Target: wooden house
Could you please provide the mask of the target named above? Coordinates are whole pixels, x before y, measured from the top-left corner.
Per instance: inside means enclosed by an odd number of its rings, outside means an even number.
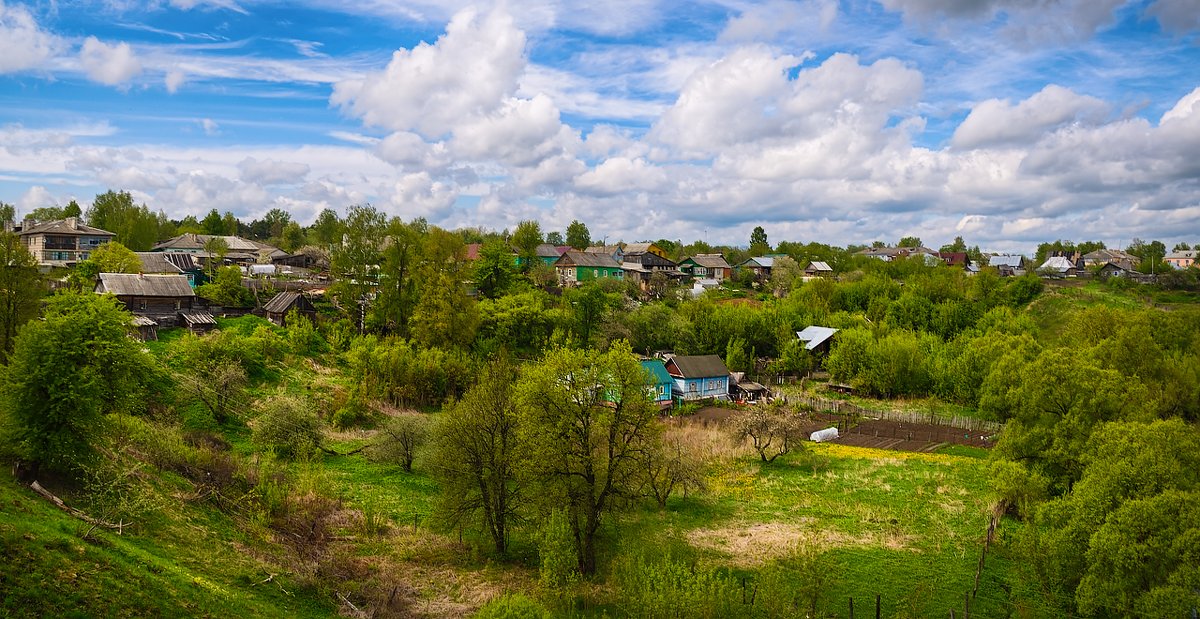
[[[194,287],[206,283],[207,278],[202,267],[195,260],[192,254],[173,252],[135,252],[141,263],[140,272],[144,274],[182,274],[187,278],[190,286]]]
[[[804,267],[803,272],[804,276],[809,277],[832,277],[833,273],[833,270],[828,263],[821,261],[811,261]]]
[[[579,285],[586,281],[610,278],[618,280],[623,279],[624,274],[620,264],[604,253],[592,253],[573,251],[566,251],[554,264],[561,285]]]
[[[299,292],[284,291],[275,295],[263,308],[267,318],[272,322],[281,326],[286,326],[287,315],[294,310],[311,321],[315,319],[316,309],[308,298]]]
[[[755,403],[767,400],[771,395],[770,389],[756,382],[748,380],[743,372],[733,372],[731,375],[731,391],[733,399],[742,403]]]
[[[714,398],[719,399],[728,399],[730,374],[722,359],[716,355],[702,355],[700,356],[672,356],[666,359],[664,366],[674,382],[673,393],[675,398],[685,401],[689,401]]]
[[[151,250],[155,252],[172,252],[193,254],[206,259],[212,258],[204,247],[211,239],[218,238],[223,240],[227,248],[224,258],[226,261],[238,264],[270,263],[274,258],[288,256],[286,252],[267,244],[242,238],[238,236],[186,233],[156,244]]]
[[[113,294],[135,316],[151,318],[159,327],[184,326],[195,332],[205,332],[215,327],[216,322],[212,315],[195,307],[196,296],[188,282],[187,277],[181,274],[164,275],[101,273],[94,290],[98,294]]]
[[[713,279],[719,282],[729,278],[731,274],[731,267],[726,261],[723,255],[719,254],[700,254],[685,259],[678,265],[681,271],[698,279]]]
[[[653,273],[662,273],[668,277],[677,280],[685,276],[677,267],[676,263],[665,257],[661,250],[651,251],[658,248],[651,243],[626,245],[621,265],[627,279],[633,279],[639,282],[640,286],[643,290],[648,289]]]
[[[615,261],[619,263],[623,261],[624,255],[624,249],[619,245],[602,245],[598,246],[591,246],[585,249],[585,253],[605,255],[609,256]]]
[[[1016,254],[1002,254],[988,257],[988,266],[995,268],[998,274],[1003,277],[1021,276],[1025,274],[1027,267],[1027,263],[1023,255]]]
[[[555,262],[559,259],[564,252],[560,251],[555,245],[545,243],[537,245],[536,254],[546,266],[553,266]]]
[[[658,359],[641,360],[642,366],[647,375],[647,391],[650,398],[660,409],[670,408],[673,400],[673,379],[666,369],[662,360]]]
[[[947,266],[958,267],[964,269],[969,265],[970,261],[966,252],[938,252],[938,256]]]
[[[759,256],[750,258],[736,266],[734,270],[739,270],[746,269],[753,273],[756,280],[762,281],[770,278],[774,264],[775,256]]]
[[[61,220],[39,223],[27,219],[18,235],[22,243],[41,267],[70,267],[89,258],[91,251],[113,239],[117,234],[80,223],[77,218],[72,217]]]

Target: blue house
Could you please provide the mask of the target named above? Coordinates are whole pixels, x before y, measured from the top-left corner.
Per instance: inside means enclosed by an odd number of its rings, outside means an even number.
[[[720,357],[716,355],[702,355],[700,356],[676,356],[668,358],[664,364],[668,374],[672,377],[674,397],[687,401],[706,399],[710,398],[729,399],[729,371]]]
[[[668,408],[672,405],[673,379],[666,369],[662,360],[655,359],[641,361],[642,366],[647,375],[647,390],[651,400],[661,408]]]

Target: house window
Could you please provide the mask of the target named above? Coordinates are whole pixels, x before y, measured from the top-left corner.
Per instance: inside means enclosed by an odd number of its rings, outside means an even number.
[[[598,269],[594,269],[593,272],[593,276],[595,277],[599,277],[599,271]]]
[[[182,301],[177,299],[175,302],[175,309],[177,310],[181,310]]]
[[[699,384],[695,382],[690,382],[688,385],[688,390],[690,393],[694,393],[698,392],[699,388]]]
[[[147,304],[145,300],[144,299],[139,301],[138,302],[139,309],[144,310],[147,308]]]

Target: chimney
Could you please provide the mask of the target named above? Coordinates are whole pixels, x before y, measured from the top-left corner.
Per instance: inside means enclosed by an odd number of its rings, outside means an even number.
[[[65,219],[66,226],[72,230],[78,230],[78,219],[75,217],[70,217]]]
[[[144,274],[143,272],[139,270],[138,275],[139,279],[144,279]]]

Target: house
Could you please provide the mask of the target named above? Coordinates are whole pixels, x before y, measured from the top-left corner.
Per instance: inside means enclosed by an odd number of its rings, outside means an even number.
[[[642,243],[629,243],[624,246],[623,251],[627,261],[630,254],[651,254],[664,259],[669,259],[667,252],[652,242],[646,242]]]
[[[1082,255],[1083,268],[1092,268],[1109,264],[1115,264],[1127,271],[1133,270],[1136,265],[1140,262],[1139,258],[1121,250],[1101,249]]]
[[[22,243],[41,267],[72,267],[76,264],[89,258],[91,251],[115,238],[116,234],[80,223],[78,218],[71,217],[61,220],[39,223],[28,220],[23,224],[19,237]]]
[[[599,246],[591,246],[585,249],[585,253],[605,255],[610,257],[618,263],[623,261],[624,251],[620,245],[603,245]]]
[[[647,359],[640,362],[647,375],[647,389],[650,399],[661,409],[671,408],[672,403],[673,379],[666,369],[662,359]]]
[[[679,267],[684,273],[702,279],[714,279],[719,282],[729,278],[731,274],[731,268],[722,254],[698,254],[680,262]]]
[[[821,261],[810,261],[803,271],[804,276],[809,277],[831,277],[833,274],[833,270],[828,263]]]
[[[970,261],[966,252],[938,252],[937,255],[947,266],[957,267],[966,269],[970,263]]]
[[[1109,262],[1100,267],[1097,272],[1097,276],[1103,279],[1107,279],[1111,277],[1130,278],[1133,272],[1117,263]]]
[[[572,251],[566,251],[553,265],[558,274],[560,283],[564,285],[578,285],[586,281],[609,278],[618,280],[623,279],[624,274],[620,264],[607,254]]]
[[[1196,250],[1188,250],[1186,251],[1178,251],[1167,254],[1164,258],[1165,262],[1178,269],[1183,269],[1188,268],[1197,264],[1197,258],[1200,257],[1200,251]]]
[[[625,248],[621,265],[627,279],[632,279],[639,282],[641,289],[646,290],[654,273],[662,273],[673,279],[680,279],[685,276],[677,267],[676,263],[665,257],[663,252],[651,243],[628,244]]]
[[[704,355],[700,356],[672,356],[667,358],[664,364],[667,371],[673,380],[673,393],[675,398],[685,401],[690,401],[713,398],[722,399],[729,399],[729,371],[720,357],[716,355]]]
[[[885,261],[891,261],[898,258],[902,258],[917,255],[930,256],[937,259],[937,253],[930,249],[923,247],[879,247],[875,248],[869,248],[860,251],[856,254]]]
[[[184,274],[161,275],[101,273],[94,290],[98,294],[113,294],[133,315],[151,318],[159,326],[186,326],[193,331],[204,332],[216,326],[215,320],[210,314],[194,309],[196,297]]]
[[[310,271],[328,271],[330,264],[328,252],[317,246],[304,246],[294,253],[271,257],[271,262],[276,266],[302,269]]]
[[[294,310],[311,321],[315,318],[317,311],[309,299],[299,292],[284,291],[275,295],[263,308],[268,320],[280,326],[286,326],[287,315]]]
[[[151,250],[155,252],[174,252],[194,254],[206,259],[211,257],[204,246],[213,239],[222,239],[227,247],[224,259],[239,264],[270,263],[274,258],[288,256],[286,252],[267,244],[242,238],[237,236],[186,233],[156,244]]]
[[[1027,268],[1024,256],[1015,254],[1003,254],[991,256],[988,261],[988,265],[997,269],[998,274],[1005,277],[1024,275]]]
[[[734,399],[742,403],[756,403],[760,401],[764,401],[769,398],[771,394],[768,388],[756,382],[747,380],[743,372],[733,372],[731,375],[731,392]]]
[[[761,256],[757,257],[753,257],[739,264],[734,268],[737,270],[746,269],[752,272],[756,280],[762,280],[769,279],[774,265],[774,256]]]
[[[1065,256],[1052,256],[1045,261],[1038,269],[1039,272],[1048,275],[1056,276],[1075,277],[1081,270],[1074,261]]]
[[[207,279],[202,268],[196,262],[192,254],[171,252],[134,252],[141,263],[140,272],[144,274],[181,274],[187,277],[189,285],[193,287],[205,283]]]
[[[839,330],[839,329],[819,326],[809,326],[797,333],[797,338],[804,344],[806,349],[816,355],[821,356],[828,355],[834,334]]]
[[[551,244],[544,243],[538,245],[536,249],[536,254],[546,266],[552,266],[564,252],[560,252],[556,246]]]

